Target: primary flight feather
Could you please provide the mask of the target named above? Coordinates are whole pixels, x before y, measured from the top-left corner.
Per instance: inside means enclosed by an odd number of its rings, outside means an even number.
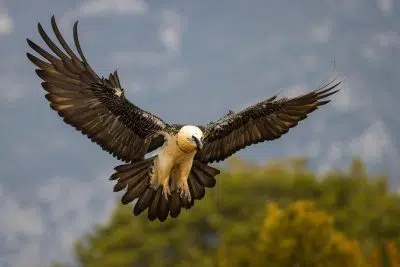
[[[28,45],[42,57],[40,58],[27,52],[28,59],[39,68],[35,72],[43,80],[42,87],[47,91],[46,98],[50,103],[50,107],[58,113],[64,121],[77,129],[125,164],[115,167],[115,171],[109,179],[116,180],[114,191],[126,190],[121,200],[124,205],[136,200],[134,215],[138,215],[147,209],[149,220],[166,220],[169,215],[174,218],[180,214],[181,208],[189,209],[194,205],[194,201],[204,198],[206,187],[210,188],[215,186],[216,182],[215,176],[221,172],[207,164],[221,161],[248,145],[279,138],[320,106],[328,103],[327,97],[337,92],[337,87],[340,83],[329,82],[306,94],[293,98],[285,98],[277,100],[277,95],[236,113],[231,111],[224,117],[205,126],[170,124],[130,102],[125,96],[116,71],[107,77],[100,77],[89,65],[83,53],[79,42],[76,21],[73,28],[73,38],[78,55],[74,53],[61,34],[53,16],[51,20],[52,29],[61,48],[54,43],[38,23],[38,31],[52,53],[48,52],[28,39]],[[147,158],[146,155],[158,148],[157,155]]]

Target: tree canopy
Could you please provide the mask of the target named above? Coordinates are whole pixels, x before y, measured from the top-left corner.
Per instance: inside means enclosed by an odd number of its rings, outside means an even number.
[[[386,176],[369,174],[361,160],[354,158],[346,171],[330,171],[320,176],[307,168],[307,161],[304,157],[276,160],[263,165],[255,165],[233,158],[217,178],[216,188],[206,190],[206,196],[189,211],[184,210],[178,218],[162,222],[149,222],[146,216],[133,217],[131,207],[118,204],[107,222],[98,226],[77,241],[74,249],[77,266],[88,267],[152,266],[156,267],[171,266],[308,266],[379,266],[367,264],[380,261],[371,258],[381,258],[381,244],[391,241],[388,251],[393,259],[397,251],[397,245],[400,240],[400,195],[389,190],[388,180]]]

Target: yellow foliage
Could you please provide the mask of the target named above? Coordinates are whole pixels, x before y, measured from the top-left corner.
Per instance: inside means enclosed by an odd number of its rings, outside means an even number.
[[[400,254],[395,243],[391,241],[387,243],[387,249],[390,259],[391,263],[391,267],[399,267],[400,265]]]
[[[387,241],[382,243],[382,247],[377,247],[369,254],[367,258],[369,263],[371,267],[400,267],[400,251],[399,251],[397,246],[396,245],[393,241]],[[384,258],[387,257],[386,259]]]
[[[291,204],[285,209],[281,209],[274,203],[267,204],[267,215],[261,228],[259,241],[256,247],[257,255],[254,266],[297,266],[301,267],[326,266],[362,266],[362,253],[358,243],[345,237],[342,233],[336,232],[333,227],[333,218],[325,212],[316,210],[312,201],[298,201]]]

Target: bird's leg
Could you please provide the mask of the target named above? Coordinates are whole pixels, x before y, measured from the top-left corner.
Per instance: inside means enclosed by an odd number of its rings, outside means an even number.
[[[169,176],[164,179],[163,180],[161,184],[162,184],[163,188],[163,194],[167,201],[170,194],[171,194],[169,184]]]
[[[191,196],[188,184],[186,179],[183,181],[182,182],[179,187],[180,195],[181,198],[186,198],[190,203],[191,199]]]
[[[157,158],[155,176],[154,174],[150,182],[151,185],[156,191],[160,185],[161,186],[163,187],[162,189],[164,197],[168,200],[168,196],[170,195],[170,189],[169,185],[170,179],[170,174],[172,163],[167,159],[169,158],[160,158],[163,156],[159,154],[159,158]]]
[[[182,198],[186,198],[190,203],[191,199],[191,196],[188,184],[188,172],[182,171],[181,170],[179,178],[177,182],[178,192],[180,193],[180,197]]]
[[[188,184],[188,180],[192,164],[192,160],[188,161],[187,161],[182,164],[179,165],[179,177],[177,182],[178,188],[178,192],[180,193],[180,197],[182,198],[186,198],[190,203],[191,199],[191,196]]]

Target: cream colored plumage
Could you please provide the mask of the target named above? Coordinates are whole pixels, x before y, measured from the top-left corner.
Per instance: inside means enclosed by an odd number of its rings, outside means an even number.
[[[187,179],[188,181],[189,174],[192,167],[194,157],[198,149],[201,149],[202,144],[203,134],[201,130],[196,126],[186,125],[179,130],[177,134],[164,134],[165,142],[158,152],[157,158],[153,167],[150,183],[155,190],[162,184],[164,197],[168,199],[168,197],[172,191],[177,190],[180,192],[180,196],[187,198],[191,202],[191,198]]]

